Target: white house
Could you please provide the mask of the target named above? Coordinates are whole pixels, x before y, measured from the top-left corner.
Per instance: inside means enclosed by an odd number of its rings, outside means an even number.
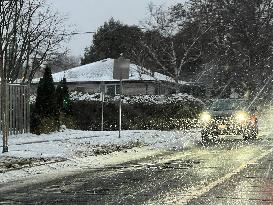
[[[113,79],[113,71],[114,59],[106,59],[100,61],[85,65],[70,69],[69,70],[53,74],[53,78],[55,83],[60,82],[65,76],[70,91],[78,91],[92,93],[101,92],[103,89],[106,93],[114,95],[119,93],[120,89],[120,81]],[[134,64],[130,64],[129,73],[129,79],[123,81],[123,93],[126,95],[141,95],[169,94],[175,92],[175,84],[172,78],[162,74],[156,72],[152,73],[146,69],[141,67]],[[183,82],[180,84],[184,84]]]

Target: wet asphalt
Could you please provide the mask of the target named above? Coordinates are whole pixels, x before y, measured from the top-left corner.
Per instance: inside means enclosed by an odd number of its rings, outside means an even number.
[[[142,204],[235,204],[273,204],[273,162],[272,165],[273,155],[269,153],[273,146],[272,139],[261,139],[250,141],[244,141],[240,139],[224,139],[214,142],[204,143],[198,143],[182,150],[171,150],[163,154],[102,169],[97,169],[87,170],[81,173],[51,181],[24,186],[17,187],[0,192],[0,204],[92,204],[96,205],[105,204]],[[227,178],[224,177],[240,167],[244,167],[237,173],[233,174]],[[268,152],[269,154],[257,160],[254,159]],[[0,188],[4,186],[9,186],[4,184]],[[223,178],[224,180],[216,181]]]
[[[256,163],[248,165],[248,167],[238,174],[233,176],[232,178],[215,187],[208,192],[204,194],[200,197],[196,199],[191,201],[190,204],[199,205],[203,204],[212,205],[230,204],[231,205],[273,205],[273,154],[270,154]]]

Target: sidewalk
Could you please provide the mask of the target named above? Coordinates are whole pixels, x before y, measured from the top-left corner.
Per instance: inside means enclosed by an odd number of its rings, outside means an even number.
[[[207,193],[195,200],[188,203],[191,205],[197,205],[201,204],[212,205],[261,205],[265,204],[268,205],[272,205],[273,203],[273,152],[257,162],[258,163],[250,164],[243,171],[221,184],[217,186],[212,189]]]

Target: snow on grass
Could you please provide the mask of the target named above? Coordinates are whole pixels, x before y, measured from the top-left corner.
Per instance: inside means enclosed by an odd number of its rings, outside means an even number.
[[[15,136],[11,136],[9,140],[9,153],[0,154],[0,166],[2,161],[2,168],[0,167],[0,183],[8,182],[35,176],[42,174],[55,173],[65,173],[79,171],[86,168],[95,167],[103,167],[108,165],[121,163],[141,158],[158,154],[167,151],[177,149],[182,149],[193,144],[201,138],[197,130],[185,131],[123,131],[120,139],[117,132],[109,132],[66,130],[63,132],[58,132],[46,135],[40,135],[26,134]]]
[[[168,149],[174,147],[183,147],[187,145],[187,143],[195,141],[197,136],[196,132],[182,131],[122,131],[122,135],[120,139],[118,136],[118,132],[114,131],[88,131],[70,130],[66,130],[63,132],[57,132],[50,134],[35,135],[33,134],[24,134],[16,136],[10,136],[9,141],[9,146],[10,152],[5,154],[0,154],[0,156],[8,156],[28,158],[31,157],[53,157],[72,158],[80,151],[84,152],[84,149],[90,149],[90,147],[94,147],[116,145],[122,146],[130,144],[143,145],[148,145],[154,147]]]

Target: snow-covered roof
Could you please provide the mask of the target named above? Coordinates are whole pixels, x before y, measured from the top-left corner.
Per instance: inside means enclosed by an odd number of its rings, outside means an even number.
[[[53,74],[53,78],[55,82],[59,82],[65,76],[67,80],[67,82],[86,82],[117,81],[113,79],[113,71],[114,59],[106,59],[100,61],[85,65],[81,66],[57,73]],[[129,79],[127,80],[139,80],[154,81],[152,80],[168,81],[173,82],[173,79],[165,75],[156,72],[152,74],[146,69],[141,67],[134,64],[130,64]]]

